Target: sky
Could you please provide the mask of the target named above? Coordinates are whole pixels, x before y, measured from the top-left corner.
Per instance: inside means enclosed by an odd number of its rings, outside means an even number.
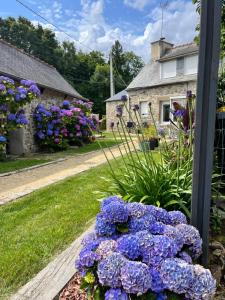
[[[73,39],[70,38],[22,6],[15,0],[2,1],[0,16],[4,18],[10,16],[14,17],[23,16],[29,19],[35,24],[40,23],[44,26],[52,28],[60,41],[67,40],[73,40],[78,48],[86,52],[90,52],[90,49],[103,51],[107,56],[111,47],[115,40],[119,40],[123,46],[124,50],[128,51],[132,50],[146,62],[150,59],[150,42],[158,40],[161,36],[161,14],[160,1],[164,4],[168,2],[164,12],[164,18],[163,35],[167,41],[176,44],[182,44],[192,42],[195,35],[195,26],[199,21],[199,17],[196,12],[191,0],[108,0],[20,0],[34,10],[38,12],[50,22],[56,25],[61,29],[69,34]]]

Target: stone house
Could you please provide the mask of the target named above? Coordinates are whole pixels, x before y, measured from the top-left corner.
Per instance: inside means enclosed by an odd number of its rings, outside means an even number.
[[[130,113],[125,110],[123,112],[125,121],[131,121],[132,115],[132,107],[134,104],[138,104],[140,108],[140,114],[142,121],[150,123],[152,122],[149,111],[149,102],[151,102],[152,111],[156,122],[159,126],[169,126],[170,121],[173,117],[170,110],[173,109],[173,102],[177,102],[184,106],[186,105],[185,100],[187,91],[191,90],[195,95],[196,91],[197,78],[198,56],[198,47],[196,44],[192,43],[176,46],[162,39],[158,41],[151,43],[151,59],[149,63],[147,63],[126,89],[129,96],[126,105],[129,109]],[[119,98],[122,94],[120,93],[106,100],[106,106],[107,126],[108,130],[112,121],[116,122],[115,112],[115,108],[117,105],[122,103]]]
[[[20,154],[38,151],[34,136],[35,128],[33,121],[33,112],[38,103],[42,103],[47,106],[53,104],[60,105],[64,99],[84,99],[59,73],[54,67],[33,56],[28,54],[14,46],[0,39],[0,75],[8,76],[18,82],[22,79],[27,79],[36,82],[41,92],[41,96],[24,107],[29,123],[26,127],[18,130],[12,133],[10,139],[9,152],[12,154]]]

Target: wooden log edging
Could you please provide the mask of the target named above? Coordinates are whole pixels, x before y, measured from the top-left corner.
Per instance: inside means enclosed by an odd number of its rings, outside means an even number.
[[[53,300],[59,293],[76,272],[75,265],[75,260],[79,253],[81,249],[81,242],[85,235],[93,231],[94,229],[94,223],[65,250],[51,262],[30,281],[21,288],[19,289],[17,293],[10,298],[10,300]]]

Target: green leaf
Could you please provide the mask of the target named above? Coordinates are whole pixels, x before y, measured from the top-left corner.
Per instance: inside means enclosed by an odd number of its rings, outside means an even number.
[[[92,272],[88,272],[84,278],[84,281],[89,284],[93,284],[95,281],[95,277],[93,273]]]

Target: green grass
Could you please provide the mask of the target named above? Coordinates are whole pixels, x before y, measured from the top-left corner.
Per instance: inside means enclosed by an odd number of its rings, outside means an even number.
[[[107,165],[101,165],[101,166],[90,170],[57,184],[52,185],[31,194],[16,202],[5,205],[0,208],[0,292],[0,298],[7,299],[8,295],[24,284],[43,268],[51,261],[53,257],[59,253],[64,249],[90,225],[90,221],[94,218],[99,209],[99,203],[96,196],[93,191],[107,188],[108,183],[100,178],[100,176],[109,176],[109,170]]]
[[[11,160],[0,162],[0,173],[4,173],[13,171],[29,167],[47,162],[50,160],[44,159],[18,159],[16,160]]]

